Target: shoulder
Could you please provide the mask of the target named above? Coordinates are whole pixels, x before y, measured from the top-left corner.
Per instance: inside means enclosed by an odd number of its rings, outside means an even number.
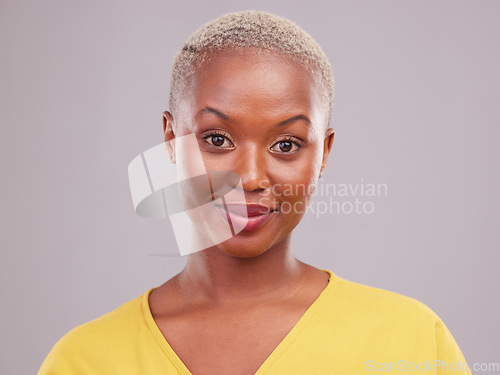
[[[67,343],[85,342],[86,339],[90,339],[99,338],[99,340],[112,338],[115,339],[122,339],[127,335],[130,327],[137,323],[137,318],[141,313],[141,302],[145,295],[141,296],[127,302],[112,311],[105,314],[93,320],[78,326],[67,333],[61,340]]]
[[[98,363],[108,355],[110,349],[116,349],[122,347],[127,346],[127,343],[133,344],[136,335],[141,326],[142,306],[142,302],[149,291],[144,294],[93,320],[80,325],[72,329],[59,339],[57,343],[52,348],[41,367],[39,374],[45,374],[47,369],[61,369],[61,374],[66,369],[85,366],[91,363]]]
[[[332,274],[332,285],[324,306],[322,324],[330,328],[330,332],[335,332],[343,338],[349,337],[353,348],[359,349],[359,342],[366,342],[375,343],[374,347],[370,347],[370,353],[379,350],[383,351],[389,348],[395,353],[403,353],[408,358],[419,356],[426,359],[438,359],[449,363],[456,362],[465,363],[465,360],[453,336],[439,316],[430,308],[422,302],[410,297],[390,291],[361,284],[347,280]],[[380,358],[385,355],[379,352]]]
[[[350,281],[332,274],[333,281],[330,296],[330,304],[337,312],[350,317],[350,319],[366,320],[369,323],[383,324],[384,322],[389,324],[394,327],[404,327],[413,326],[426,327],[430,330],[434,330],[435,325],[441,321],[438,315],[424,303],[416,299],[394,292]]]

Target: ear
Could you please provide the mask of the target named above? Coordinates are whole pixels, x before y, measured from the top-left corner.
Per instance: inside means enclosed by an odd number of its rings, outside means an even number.
[[[164,138],[167,151],[171,162],[175,164],[175,136],[173,126],[174,121],[173,117],[169,111],[165,111],[163,114],[163,126]]]
[[[322,164],[320,172],[319,177],[321,177],[326,166],[326,164],[329,154],[331,150],[334,138],[334,133],[333,128],[328,128],[325,135],[323,153]]]

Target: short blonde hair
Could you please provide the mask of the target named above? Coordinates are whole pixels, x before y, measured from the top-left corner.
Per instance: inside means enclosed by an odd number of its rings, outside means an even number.
[[[316,41],[306,32],[290,20],[262,11],[241,11],[227,14],[205,24],[189,37],[174,59],[172,70],[169,103],[171,112],[175,116],[181,92],[198,67],[208,60],[216,52],[229,48],[236,50],[247,47],[255,47],[259,49],[282,52],[310,72],[320,85],[321,96],[328,108],[325,120],[325,129],[330,124],[333,106],[334,78],[331,66],[325,53]]]

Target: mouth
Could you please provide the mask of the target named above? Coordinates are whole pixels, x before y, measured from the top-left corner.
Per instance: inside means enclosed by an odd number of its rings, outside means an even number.
[[[230,203],[225,205],[216,205],[218,211],[225,220],[232,226],[234,231],[241,231],[246,232],[256,230],[267,222],[278,210],[263,205],[257,204]]]

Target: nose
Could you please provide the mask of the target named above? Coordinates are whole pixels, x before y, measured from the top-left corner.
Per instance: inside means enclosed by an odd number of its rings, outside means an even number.
[[[233,170],[240,176],[243,189],[246,191],[255,191],[264,190],[270,187],[270,182],[269,178],[265,152],[260,149],[255,145],[248,145],[244,147],[240,147],[240,151],[237,156]]]

